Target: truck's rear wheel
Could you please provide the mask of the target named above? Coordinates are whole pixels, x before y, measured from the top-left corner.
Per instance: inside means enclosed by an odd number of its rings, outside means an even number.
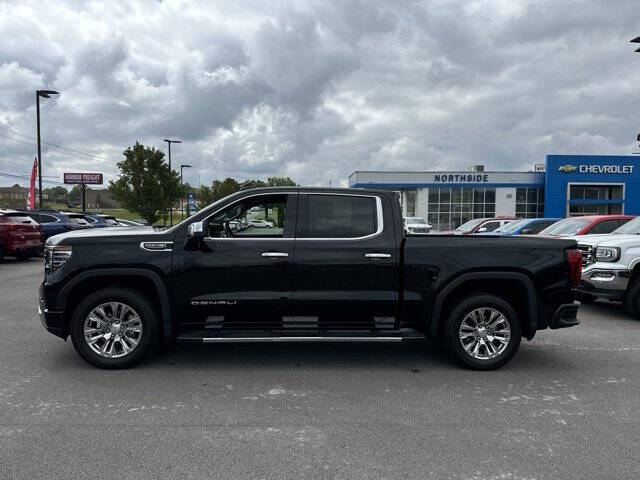
[[[159,330],[154,310],[150,301],[141,293],[131,289],[112,287],[97,291],[81,301],[74,311],[71,323],[71,336],[74,346],[81,357],[91,364],[101,368],[125,368],[133,365],[143,359],[157,344]]]
[[[444,338],[446,347],[453,356],[466,367],[481,370],[488,370],[497,368],[508,362],[515,354],[521,341],[521,328],[518,316],[514,309],[502,298],[489,294],[476,294],[464,300],[452,310],[446,322],[444,330]]]

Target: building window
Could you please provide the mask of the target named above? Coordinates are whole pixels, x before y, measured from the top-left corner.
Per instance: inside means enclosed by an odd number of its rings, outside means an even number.
[[[416,199],[416,190],[408,190],[405,192],[406,200],[406,211],[405,216],[410,217],[415,217]]]
[[[496,194],[495,189],[485,188],[430,188],[428,199],[428,216],[427,220],[433,227],[435,231],[441,231],[454,229],[471,219],[495,216],[495,200]]]
[[[544,188],[516,188],[516,216],[520,218],[539,218],[544,217]]]
[[[595,215],[618,214],[622,214],[623,210],[624,197],[622,185],[597,185],[579,184],[579,185],[569,185],[569,216]],[[598,203],[598,200],[606,200],[607,202]]]

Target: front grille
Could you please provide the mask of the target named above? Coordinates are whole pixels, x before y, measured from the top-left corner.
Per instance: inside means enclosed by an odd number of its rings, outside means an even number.
[[[593,263],[595,263],[594,254],[593,256],[594,247],[587,245],[578,245],[578,249],[582,252],[582,264],[583,268],[587,267]]]

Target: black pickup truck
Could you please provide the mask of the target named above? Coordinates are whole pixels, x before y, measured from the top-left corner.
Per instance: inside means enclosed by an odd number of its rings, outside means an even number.
[[[216,202],[173,228],[157,232],[151,228],[86,230],[57,235],[46,240],[44,280],[40,288],[40,318],[48,331],[64,339],[70,336],[78,353],[89,363],[102,368],[119,368],[135,364],[162,342],[393,342],[430,340],[445,347],[462,365],[481,370],[499,367],[513,357],[523,337],[531,340],[538,329],[570,327],[578,324],[574,288],[581,280],[581,256],[574,241],[533,237],[452,236],[405,236],[398,196],[393,192],[370,190],[285,187],[244,190]]]

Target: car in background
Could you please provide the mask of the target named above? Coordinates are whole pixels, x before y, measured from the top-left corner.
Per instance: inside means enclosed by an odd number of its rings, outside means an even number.
[[[71,231],[89,228],[89,224],[83,214],[68,212],[61,212],[53,210],[38,210],[36,211],[28,211],[22,212],[31,218],[41,226],[44,240],[54,235],[64,233]]]
[[[558,222],[541,231],[538,235],[557,237],[565,237],[581,235],[602,234],[609,234],[626,223],[635,218],[635,216],[627,215],[588,215],[590,216],[569,217]]]
[[[102,214],[97,214],[86,214],[87,221],[89,222],[89,226],[92,228],[121,227],[122,226],[117,220],[115,216]]]
[[[117,218],[116,219],[116,220],[120,226],[129,227],[142,227],[147,226],[143,223],[137,222],[136,221]]]
[[[249,224],[251,227],[258,228],[273,228],[274,226],[273,222],[265,220],[249,220]]]
[[[25,260],[30,257],[39,255],[43,248],[43,244],[42,227],[28,215],[22,212],[16,211],[7,211],[5,210],[0,212],[0,260],[6,255],[14,256],[19,260]]]
[[[560,218],[531,218],[529,219],[523,219],[510,222],[498,228],[492,232],[485,232],[479,233],[476,235],[497,235],[504,236],[527,235],[536,235],[546,228],[561,220]]]
[[[459,235],[468,235],[476,233],[491,232],[513,221],[518,219],[517,217],[503,216],[488,218],[480,218],[467,221],[454,230],[449,231],[437,232],[438,234]]]
[[[432,225],[428,224],[422,217],[404,217],[404,226],[406,234],[426,234],[430,233],[432,229]]]

